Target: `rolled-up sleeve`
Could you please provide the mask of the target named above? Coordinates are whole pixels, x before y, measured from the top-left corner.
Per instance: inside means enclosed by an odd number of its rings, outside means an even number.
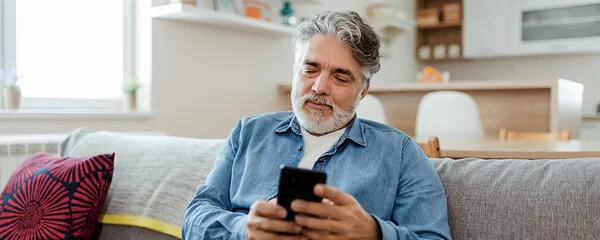
[[[246,239],[247,214],[237,213],[232,212],[232,206],[229,193],[230,191],[232,168],[233,159],[237,153],[241,127],[241,123],[238,123],[219,152],[213,168],[207,178],[205,184],[199,186],[195,196],[192,200],[187,208],[183,222],[182,231],[182,239]]]

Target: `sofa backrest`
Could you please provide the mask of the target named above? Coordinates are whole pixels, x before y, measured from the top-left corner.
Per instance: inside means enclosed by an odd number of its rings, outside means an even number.
[[[454,239],[597,239],[600,235],[600,159],[538,160],[491,160],[469,159],[458,160],[444,159],[434,159],[433,161],[447,194],[450,227]]]
[[[454,239],[597,239],[600,233],[600,159],[542,160],[526,160],[432,159],[447,194],[450,227]],[[115,151],[115,170],[104,212],[134,214],[142,212],[144,216],[180,227],[186,206],[194,195],[197,185],[203,183],[212,167],[219,148],[224,143],[224,139],[197,139],[166,136],[141,136],[103,132],[90,133],[84,130],[77,130],[62,144],[61,151],[64,156],[91,155]]]

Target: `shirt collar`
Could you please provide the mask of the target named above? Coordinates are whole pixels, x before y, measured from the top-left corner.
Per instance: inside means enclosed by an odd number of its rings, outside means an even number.
[[[363,125],[359,118],[355,115],[353,119],[352,119],[350,124],[347,128],[345,132],[341,137],[338,145],[345,141],[347,138],[358,144],[366,148],[366,143]],[[281,122],[281,124],[275,128],[275,133],[282,133],[286,132],[290,130],[296,134],[301,136],[302,135],[301,131],[301,127],[297,120],[295,114],[291,117]]]
[[[290,118],[285,119],[275,128],[275,132],[278,133],[283,133],[288,131],[291,129],[294,133],[298,135],[302,135],[301,132],[300,126],[296,119],[295,115],[292,114]]]

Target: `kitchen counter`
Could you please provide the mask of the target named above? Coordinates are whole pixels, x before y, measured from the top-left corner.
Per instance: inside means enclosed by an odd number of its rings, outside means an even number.
[[[438,84],[432,83],[411,83],[392,85],[373,85],[368,92],[377,97],[382,103],[386,112],[386,117],[388,124],[403,131],[409,135],[414,136],[417,111],[420,100],[426,93],[443,90],[462,91],[472,96],[478,105],[486,137],[497,138],[500,127],[524,131],[551,131],[556,132],[570,128],[573,138],[578,139],[582,120],[583,85],[573,81],[562,79],[553,80],[487,80],[466,81],[454,80],[449,83]],[[277,86],[279,94],[289,102],[290,84],[282,84]]]

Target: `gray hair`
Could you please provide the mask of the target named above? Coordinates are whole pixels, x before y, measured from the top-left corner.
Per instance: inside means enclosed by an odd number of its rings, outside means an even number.
[[[318,34],[329,36],[334,36],[345,44],[352,52],[352,54],[361,67],[361,71],[363,79],[362,85],[363,89],[369,83],[372,76],[380,70],[380,58],[379,54],[380,42],[379,38],[373,29],[365,23],[358,13],[354,12],[345,12],[325,11],[312,18],[305,20],[299,24],[294,34],[293,41],[295,49],[301,43],[306,43],[313,35]]]

